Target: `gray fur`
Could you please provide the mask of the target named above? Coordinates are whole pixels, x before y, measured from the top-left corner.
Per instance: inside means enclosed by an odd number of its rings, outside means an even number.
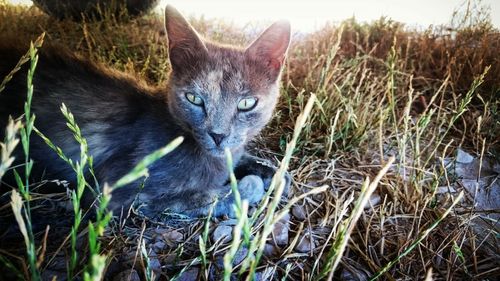
[[[66,127],[59,108],[63,101],[72,112],[88,142],[98,179],[102,182],[114,182],[130,170],[143,157],[181,135],[186,138],[180,147],[150,167],[150,175],[140,190],[141,182],[136,182],[114,192],[111,204],[112,209],[128,208],[137,196],[145,214],[153,216],[166,209],[196,216],[205,214],[216,198],[221,199],[215,210],[216,215],[232,215],[233,198],[230,192],[224,154],[224,148],[232,150],[241,196],[252,204],[261,199],[275,169],[259,163],[259,159],[246,155],[244,149],[246,143],[259,133],[270,119],[278,98],[278,81],[290,38],[290,28],[287,22],[277,22],[247,49],[223,46],[202,40],[181,15],[172,7],[166,6],[166,27],[169,40],[170,59],[173,68],[167,87],[159,90],[151,89],[133,77],[107,69],[68,53],[58,46],[46,46],[42,49],[34,81],[35,88],[33,110],[37,117],[35,125],[71,158],[77,161],[80,149]],[[47,178],[74,181],[74,172],[35,135],[32,140],[31,157],[36,161],[34,174],[39,180],[42,174]],[[26,69],[14,76],[0,96],[0,126],[4,127],[9,114],[17,117],[21,115],[26,82]],[[0,65],[0,77],[6,76],[22,53],[19,48],[0,44]],[[245,97],[257,98],[257,105],[250,111],[238,111],[238,102]],[[194,105],[186,97],[186,92],[197,95],[204,100],[203,106]],[[214,134],[221,136],[219,145],[214,138]]]

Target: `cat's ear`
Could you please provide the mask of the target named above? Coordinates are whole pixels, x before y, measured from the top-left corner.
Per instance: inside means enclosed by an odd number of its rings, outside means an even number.
[[[291,30],[290,23],[284,19],[273,24],[260,35],[246,50],[246,54],[247,58],[266,67],[266,71],[271,75],[270,79],[275,79],[278,77],[286,57],[286,54],[290,44]]]
[[[198,34],[182,15],[182,14],[170,5],[167,5],[165,9],[165,26],[168,39],[169,56],[173,71],[181,72],[184,70],[188,70],[192,68],[208,53],[205,45]]]

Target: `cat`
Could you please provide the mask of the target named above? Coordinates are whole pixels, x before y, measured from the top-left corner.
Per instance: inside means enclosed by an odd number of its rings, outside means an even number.
[[[75,119],[88,143],[90,153],[93,157],[95,174],[99,182],[113,183],[128,172],[145,156],[179,136],[185,139],[179,147],[149,167],[149,176],[145,182],[137,181],[113,192],[109,208],[120,212],[134,203],[142,206],[140,210],[146,215],[153,217],[166,210],[191,216],[205,216],[217,197],[218,202],[214,209],[214,216],[235,216],[224,149],[229,148],[233,155],[235,172],[241,197],[254,204],[260,201],[276,169],[265,161],[246,153],[244,146],[256,136],[271,118],[279,95],[279,81],[289,46],[291,34],[289,22],[284,20],[274,23],[245,49],[210,42],[202,38],[176,9],[169,5],[165,8],[165,22],[171,70],[167,86],[157,89],[149,87],[134,77],[104,67],[65,51],[59,46],[47,44],[40,49],[38,65],[33,79],[34,89],[32,110],[36,117],[35,126],[59,147],[71,159],[78,160],[80,148],[67,128],[59,108],[63,102],[74,115]],[[34,133],[31,140],[30,157],[35,161],[33,173],[39,178],[75,181],[74,171]],[[26,65],[0,93],[0,126],[4,129],[9,115],[17,117],[22,115],[26,89]],[[0,78],[8,74],[25,50],[0,39]],[[291,179],[287,173],[284,179],[288,188]],[[21,148],[15,158],[24,159]],[[86,202],[91,202],[94,197],[86,195]],[[2,189],[10,185],[4,183]]]

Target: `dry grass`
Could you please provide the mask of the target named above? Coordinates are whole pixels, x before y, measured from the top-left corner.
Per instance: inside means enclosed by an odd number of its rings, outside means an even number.
[[[454,19],[455,26],[430,28],[422,31],[411,30],[399,23],[384,19],[366,25],[348,19],[340,26],[326,26],[315,33],[296,36],[284,75],[282,97],[273,121],[252,147],[255,152],[270,159],[281,160],[285,152],[285,144],[291,140],[295,121],[303,110],[310,95],[314,93],[317,99],[293,151],[288,168],[294,179],[292,198],[325,186],[328,191],[305,197],[292,206],[288,244],[275,246],[273,253],[266,253],[254,270],[259,274],[271,276],[273,280],[315,280],[319,278],[345,280],[365,280],[378,274],[386,280],[422,280],[431,270],[433,280],[492,279],[499,276],[498,220],[488,219],[488,214],[474,210],[469,201],[475,195],[466,193],[465,199],[452,205],[462,187],[446,165],[458,146],[479,157],[498,159],[500,155],[500,34],[477,12]],[[82,55],[145,79],[152,85],[163,85],[167,76],[169,65],[161,19],[153,17],[130,19],[126,15],[101,22],[60,22],[49,18],[33,8],[29,9],[0,4],[0,35],[15,33],[29,41],[45,31],[47,41],[60,42]],[[153,274],[167,280],[191,268],[198,268],[200,280],[213,279],[218,269],[223,271],[222,258],[230,249],[231,241],[213,241],[210,233],[223,222],[217,219],[198,220],[182,218],[172,219],[172,223],[153,222],[135,215],[122,214],[120,218],[113,221],[100,241],[108,254],[107,271],[110,276],[124,270],[123,265],[136,268],[144,279]],[[248,43],[247,33],[256,32],[250,28],[244,32],[220,22],[192,19],[194,26],[210,39],[226,43]],[[379,178],[380,182],[368,205],[355,221],[352,212],[361,208],[352,202],[366,193],[367,179],[374,179],[390,157],[395,155],[395,163]],[[40,268],[42,272],[55,269],[69,243],[59,247],[61,238],[48,249]],[[1,262],[19,268],[19,274],[28,275],[26,263],[19,252],[0,248]],[[250,230],[253,236],[263,231],[266,214]],[[314,246],[304,252],[296,247],[306,239]],[[335,272],[331,271],[339,254],[343,256]],[[234,265],[234,273],[247,266],[244,262]],[[55,230],[55,235],[66,236],[70,231]],[[440,193],[438,188],[448,188],[457,192]],[[59,202],[62,197],[53,195],[48,201]],[[164,243],[165,247],[155,249],[158,242]],[[85,256],[85,247],[80,246],[81,256]],[[39,242],[44,237],[42,233],[36,236]],[[158,272],[157,261],[163,266]],[[500,210],[489,210],[493,214]]]

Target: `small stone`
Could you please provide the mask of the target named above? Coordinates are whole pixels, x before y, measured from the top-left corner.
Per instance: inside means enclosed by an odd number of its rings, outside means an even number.
[[[348,269],[342,269],[341,274],[340,280],[353,281],[367,281],[369,277],[362,269],[355,269],[351,267]]]
[[[163,238],[167,241],[168,244],[172,243],[173,244],[177,244],[182,242],[184,238],[184,237],[182,233],[176,230],[171,230],[173,231],[169,231],[162,234]]]
[[[254,276],[254,281],[264,281],[271,280],[272,276],[272,271],[270,268],[264,269],[266,270],[256,272]]]
[[[141,258],[139,253],[136,257],[136,251],[134,250],[130,250],[130,251],[123,253],[122,257],[121,255],[121,260],[124,264],[126,266],[133,266],[134,264],[134,260]]]
[[[276,247],[272,244],[266,243],[264,247],[263,253],[265,256],[270,258],[278,256],[279,254],[278,248]]]
[[[374,207],[381,203],[381,198],[379,194],[378,193],[374,193],[370,196],[369,203],[365,205],[365,209],[369,209],[373,206]]]
[[[212,239],[215,241],[223,240],[221,241],[223,242],[227,242],[231,240],[232,238],[232,227],[227,225],[219,225],[214,231],[212,235]]]
[[[129,269],[132,267],[126,267],[119,261],[119,257],[116,258],[118,259],[110,259],[110,262],[106,269],[104,273],[104,278],[101,279],[106,280],[113,280],[113,277],[120,273],[121,272],[125,269]],[[45,279],[44,279],[42,280],[47,280]],[[53,280],[51,279],[50,279],[48,280]]]
[[[290,216],[291,215],[287,214],[275,224],[273,230],[273,237],[276,244],[280,246],[288,245],[288,241],[289,235],[288,236],[290,221]]]
[[[245,259],[248,254],[248,249],[245,247],[239,248],[235,255],[233,259],[233,266],[235,266],[239,264]],[[218,255],[216,259],[216,266],[222,269],[224,268],[224,255]]]
[[[164,260],[165,264],[169,265],[174,264],[177,258],[177,255],[173,253],[170,253],[163,257],[163,262]]]
[[[156,273],[162,273],[161,264],[158,258],[156,253],[153,250],[149,255],[149,266],[153,272],[154,271]]]
[[[263,277],[263,273],[261,272],[256,272],[254,276],[254,281],[264,281]]]
[[[449,194],[456,193],[457,191],[454,187],[450,186],[441,186],[436,189],[436,194]]]
[[[316,201],[320,201],[324,200],[324,194],[322,193],[319,193],[312,195],[312,198]]]
[[[474,159],[474,157],[468,153],[459,148],[458,150],[457,148],[457,152],[456,161],[459,163],[465,163],[463,164],[471,163]]]
[[[306,220],[306,214],[305,207],[301,205],[294,205],[292,209],[292,215],[299,220],[303,221]]]
[[[303,235],[300,239],[298,244],[296,245],[295,250],[300,253],[307,253],[311,251],[314,247],[314,242],[313,238],[308,235]]]
[[[176,247],[177,245],[183,241],[184,237],[182,233],[177,230],[171,230],[163,228],[159,228],[154,231],[156,235],[153,237],[155,237],[154,241],[157,242],[159,241],[166,242],[167,245],[172,248],[172,247]]]
[[[160,241],[153,243],[153,250],[157,253],[158,253],[162,252],[165,248],[166,245],[165,242]]]
[[[176,280],[179,281],[193,281],[198,280],[199,268],[197,267],[191,267],[179,276]]]
[[[248,254],[248,249],[245,247],[241,247],[236,253],[233,260],[233,265],[235,266],[239,264],[245,259]]]
[[[136,270],[132,269],[128,269],[126,270],[121,272],[114,276],[113,281],[139,281],[141,280],[139,275]]]

